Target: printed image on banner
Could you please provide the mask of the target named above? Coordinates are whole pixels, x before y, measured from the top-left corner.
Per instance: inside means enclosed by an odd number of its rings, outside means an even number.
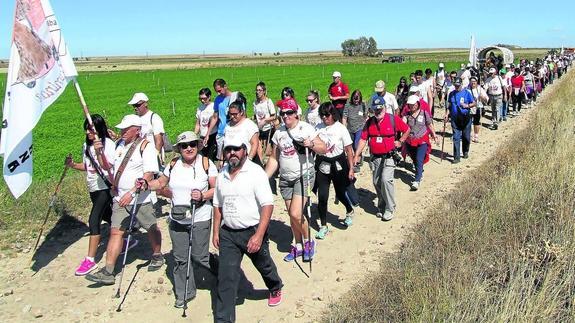
[[[3,172],[4,178],[12,194],[17,198],[26,191],[32,180],[32,131],[43,113],[63,92],[68,82],[76,77],[77,73],[71,57],[68,51],[58,23],[48,0],[16,0],[16,6],[4,104],[2,126],[2,135],[0,141],[0,154],[3,154]]]

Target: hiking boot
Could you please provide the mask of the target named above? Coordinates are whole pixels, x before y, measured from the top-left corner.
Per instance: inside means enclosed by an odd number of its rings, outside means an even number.
[[[393,212],[392,212],[388,210],[386,210],[383,215],[382,220],[385,221],[390,221],[394,216]]]
[[[315,237],[318,239],[322,240],[325,239],[326,236],[329,231],[328,227],[326,226],[321,226],[320,230],[316,233]]]
[[[411,190],[413,191],[417,191],[419,189],[420,183],[419,181],[415,181],[413,182],[412,182],[411,186]]]
[[[82,276],[86,275],[94,270],[98,268],[98,265],[94,262],[86,258],[84,258],[84,259],[76,270],[75,273],[76,276]]]
[[[165,262],[164,258],[162,254],[158,254],[160,255],[152,255],[150,263],[148,266],[148,271],[151,272],[159,270],[163,265]]]
[[[454,161],[453,159],[452,164],[456,164],[460,162],[460,158],[454,158]]]
[[[302,256],[303,252],[303,250],[299,250],[294,246],[292,245],[290,249],[290,252],[284,257],[284,261],[288,262],[292,261],[296,258]]]
[[[312,260],[315,253],[315,241],[308,241],[304,243],[303,254],[303,260],[304,262],[308,262]]]
[[[127,249],[127,251],[131,250],[139,244],[139,241],[136,239],[132,237],[130,239],[130,243]],[[124,238],[124,242],[122,245],[122,250],[120,254],[121,255],[123,255],[126,251],[126,244],[127,238]]]
[[[106,268],[101,268],[100,270],[94,273],[91,273],[85,276],[87,280],[105,285],[114,285],[115,283],[115,276],[107,271]]]
[[[281,303],[282,297],[281,288],[280,290],[272,291],[270,293],[268,300],[268,306],[273,307],[278,305]]]

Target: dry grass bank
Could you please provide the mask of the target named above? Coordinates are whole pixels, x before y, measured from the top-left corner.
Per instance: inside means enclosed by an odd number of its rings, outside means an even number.
[[[572,94],[575,90],[575,73],[571,72],[550,89],[531,116],[531,126],[519,133],[489,162],[463,180],[445,203],[429,213],[428,217],[415,227],[398,253],[388,255],[382,262],[379,273],[352,289],[345,297],[330,306],[322,320],[331,322],[468,321],[482,322],[573,321],[575,316],[573,301],[575,294],[575,220],[574,216],[575,176],[573,164],[575,157],[575,99]]]

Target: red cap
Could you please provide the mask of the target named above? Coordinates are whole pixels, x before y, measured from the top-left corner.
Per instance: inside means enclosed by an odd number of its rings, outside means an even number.
[[[291,110],[296,111],[298,110],[298,106],[296,101],[292,98],[286,98],[288,99],[284,99],[277,102],[277,106],[281,109],[279,110]]]

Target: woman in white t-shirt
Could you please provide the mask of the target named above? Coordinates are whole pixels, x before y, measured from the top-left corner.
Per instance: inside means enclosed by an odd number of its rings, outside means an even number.
[[[315,90],[311,90],[308,94],[306,100],[308,104],[308,109],[305,115],[305,121],[311,125],[315,128],[322,122],[319,112],[320,101],[319,96],[319,92]]]
[[[244,96],[239,91],[237,100],[229,105],[227,118],[229,121],[224,131],[224,138],[239,136],[243,142],[247,143],[248,158],[258,164],[262,165],[260,158],[255,158],[257,155],[257,151],[260,144],[258,127],[254,122],[246,117],[245,103],[246,101]]]
[[[70,155],[66,157],[65,164],[67,167],[86,172],[86,179],[88,189],[92,203],[92,207],[89,218],[89,226],[90,234],[88,251],[87,255],[80,264],[75,273],[78,276],[86,275],[96,269],[97,265],[94,260],[100,240],[100,225],[103,220],[111,224],[112,204],[112,197],[110,189],[111,185],[108,175],[114,173],[111,171],[115,150],[115,144],[110,138],[105,120],[99,114],[90,115],[96,132],[95,133],[90,129],[87,119],[84,123],[84,127],[86,134],[86,139],[82,150],[83,159],[83,163],[75,163]],[[96,155],[96,149],[100,152]],[[96,133],[98,137],[96,140]]]
[[[267,91],[265,83],[260,81],[256,86],[256,99],[253,104],[254,119],[256,122],[259,129],[259,140],[264,146],[263,150],[260,144],[258,147],[257,154],[260,160],[263,161],[264,149],[267,156],[272,148],[269,145],[270,140],[274,133],[275,129],[274,125],[277,119],[276,112],[273,101],[267,97]]]
[[[309,261],[313,258],[315,251],[315,243],[309,237],[307,221],[304,221],[302,211],[307,201],[308,193],[313,185],[315,176],[312,153],[325,153],[325,143],[317,136],[313,127],[307,123],[299,120],[297,103],[291,98],[278,102],[279,114],[283,121],[281,126],[277,129],[272,139],[272,152],[265,168],[268,178],[272,177],[279,168],[279,187],[290,217],[290,225],[294,236],[295,244],[290,248],[290,252],[284,257],[284,261],[292,261],[296,258],[303,255],[303,261]]]
[[[316,128],[317,134],[322,141],[325,142],[327,151],[323,154],[318,154],[315,161],[317,193],[318,197],[318,212],[321,224],[321,228],[316,234],[316,239],[324,239],[329,231],[327,224],[327,207],[329,195],[329,188],[332,181],[337,199],[342,202],[346,209],[346,216],[344,222],[347,226],[352,225],[352,220],[354,212],[353,208],[349,200],[346,196],[346,191],[351,182],[354,178],[353,161],[354,155],[352,147],[353,142],[349,132],[346,127],[340,121],[340,115],[331,102],[327,102],[320,105],[319,112],[323,122]]]
[[[210,133],[208,135],[209,124],[214,112],[214,104],[211,100],[211,90],[208,88],[202,88],[199,92],[198,98],[201,103],[196,112],[196,119],[195,132],[199,134],[203,144],[204,137],[208,136],[207,145],[201,148],[201,154],[216,162],[217,146],[216,139],[217,131],[217,127],[213,127]]]
[[[212,215],[212,200],[217,174],[217,170],[215,165],[212,161],[198,153],[200,139],[193,131],[186,131],[177,137],[176,151],[180,153],[179,157],[174,158],[167,166],[159,178],[148,182],[149,189],[156,190],[163,188],[167,185],[171,192],[171,198],[172,208],[170,214],[169,232],[172,242],[172,252],[174,257],[173,280],[176,299],[174,307],[182,308],[188,300],[193,299],[196,295],[196,286],[194,278],[198,276],[198,270],[202,268],[212,273],[209,263],[209,252],[210,230]],[[190,228],[193,222],[191,249],[191,259],[195,274],[190,272],[188,294],[184,296],[188,262],[188,251],[190,235]],[[192,202],[195,206],[195,215],[193,211]]]

